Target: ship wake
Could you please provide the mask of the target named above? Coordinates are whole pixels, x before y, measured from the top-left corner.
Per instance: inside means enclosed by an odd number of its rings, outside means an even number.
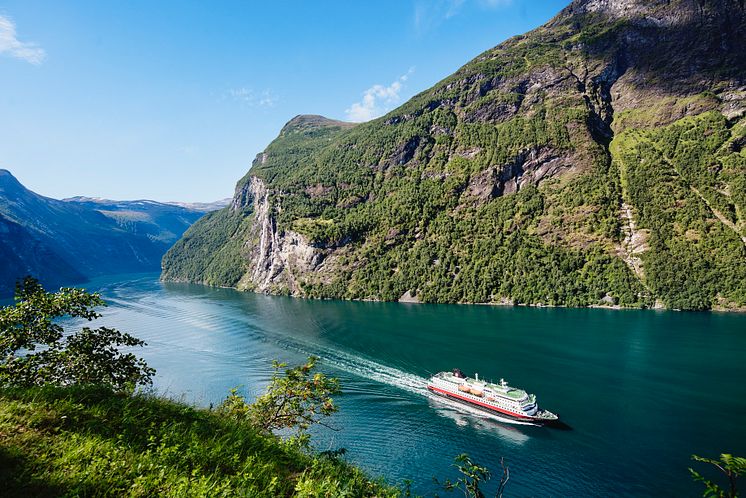
[[[433,393],[427,389],[428,379],[393,367],[387,366],[373,360],[357,355],[348,353],[332,348],[315,345],[310,348],[306,345],[295,343],[291,344],[288,340],[285,345],[305,354],[313,354],[319,357],[326,365],[349,374],[368,380],[394,387],[407,392],[422,396],[428,400],[442,405],[443,410],[438,410],[438,414],[447,416],[455,412],[482,420],[490,420],[515,425],[522,425],[535,426],[536,424],[504,417],[483,411]]]

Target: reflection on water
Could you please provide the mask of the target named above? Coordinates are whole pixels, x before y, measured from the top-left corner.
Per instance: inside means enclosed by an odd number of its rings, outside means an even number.
[[[524,443],[529,440],[529,435],[521,432],[520,428],[514,427],[512,425],[533,425],[512,420],[485,412],[445,398],[438,396],[437,399],[429,398],[428,403],[430,407],[438,415],[450,419],[459,426],[464,427],[469,427],[477,431],[486,432],[493,432],[497,434],[502,438],[519,445]]]
[[[261,392],[271,376],[271,359],[300,364],[310,353],[322,357],[321,369],[342,381],[343,393],[337,401],[340,407],[332,422],[341,431],[318,430],[313,437],[320,450],[346,447],[348,459],[393,482],[413,478],[417,494],[435,492],[431,477],[454,478],[453,457],[466,451],[477,462],[496,470],[503,456],[511,467],[510,495],[593,496],[692,495],[698,491],[687,475],[690,455],[746,454],[746,430],[742,422],[746,409],[746,315],[733,314],[519,308],[318,301],[273,297],[186,284],[162,284],[151,274],[93,282],[109,303],[102,322],[147,340],[143,356],[157,369],[156,386],[160,392],[204,405],[221,401],[231,387],[239,386],[251,397]],[[571,431],[507,423],[481,411],[432,396],[426,389],[426,379],[434,372],[456,368],[490,377],[511,379],[511,383],[536,394],[541,406],[558,414],[573,427]]]

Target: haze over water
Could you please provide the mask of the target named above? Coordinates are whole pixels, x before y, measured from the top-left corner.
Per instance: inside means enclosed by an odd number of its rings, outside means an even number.
[[[155,386],[160,393],[203,405],[220,403],[231,387],[240,386],[250,397],[262,391],[271,374],[271,359],[297,364],[311,354],[322,357],[321,370],[341,379],[344,393],[337,399],[340,409],[331,422],[339,431],[317,430],[313,438],[319,450],[347,448],[346,459],[395,484],[412,478],[414,491],[427,494],[437,490],[431,477],[454,478],[453,458],[464,451],[498,474],[500,457],[506,457],[512,474],[505,496],[666,496],[699,495],[700,487],[689,478],[690,454],[715,457],[723,451],[746,456],[746,314],[529,308],[322,301],[266,296],[188,284],[159,283],[155,274],[94,281],[87,287],[101,292],[109,304],[100,322],[131,333],[149,343],[141,353],[157,371]],[[515,386],[536,394],[541,407],[559,414],[570,431],[505,423],[430,395],[424,387],[430,373],[456,367],[495,381],[503,377]]]

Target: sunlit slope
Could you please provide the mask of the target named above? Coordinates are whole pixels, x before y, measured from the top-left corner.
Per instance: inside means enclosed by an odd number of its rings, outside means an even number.
[[[195,225],[164,259],[164,277],[298,296],[438,302],[521,303],[582,306],[590,305],[659,306],[690,309],[746,307],[746,268],[743,129],[746,64],[741,52],[746,38],[744,7],[734,0],[647,2],[641,0],[575,1],[545,26],[502,43],[384,117],[353,127],[315,116],[300,116],[289,122],[238,184],[232,206]]]

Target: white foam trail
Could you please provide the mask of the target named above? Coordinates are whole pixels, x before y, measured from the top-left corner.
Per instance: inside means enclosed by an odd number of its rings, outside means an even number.
[[[510,419],[486,412],[432,393],[427,388],[427,379],[392,367],[386,366],[371,360],[329,348],[318,348],[316,354],[328,364],[342,371],[426,397],[430,400],[447,405],[451,409],[483,420],[488,419],[510,424],[534,426],[537,424]]]
[[[413,393],[423,395],[427,395],[427,380],[423,378],[392,367],[389,367],[368,359],[329,349],[327,349],[319,356],[335,367],[346,372],[371,380],[398,388]]]
[[[280,336],[252,327],[247,327],[255,337],[263,337],[283,346],[306,355],[312,354],[318,356],[327,364],[344,372],[422,396],[462,413],[475,417],[481,420],[490,419],[504,423],[520,425],[536,425],[502,417],[479,410],[432,393],[427,388],[427,379],[396,368],[387,366],[359,355],[347,353],[334,348],[304,342],[284,335]],[[179,321],[192,328],[203,330],[214,330],[214,317],[207,313],[191,310],[186,310],[178,316]],[[117,298],[109,300],[118,306],[137,309],[138,312],[152,312],[152,308],[158,308],[149,304],[129,301],[121,302]]]

